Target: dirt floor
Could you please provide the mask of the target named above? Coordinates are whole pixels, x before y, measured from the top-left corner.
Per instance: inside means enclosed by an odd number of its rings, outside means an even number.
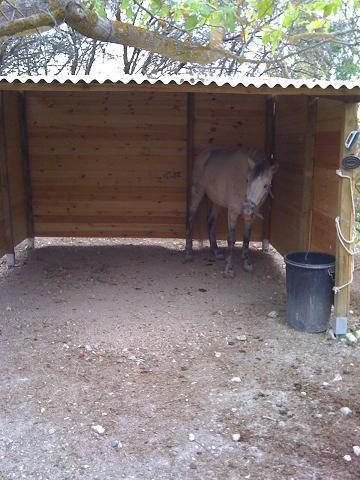
[[[360,348],[326,338],[325,334],[308,334],[295,331],[286,325],[285,282],[283,260],[277,253],[266,254],[253,249],[254,272],[248,275],[240,269],[240,250],[237,254],[237,277],[232,280],[222,278],[223,263],[210,261],[208,248],[197,250],[193,264],[183,264],[183,241],[40,239],[32,251],[19,250],[16,268],[0,267],[0,479],[73,480],[147,479],[262,480],[343,480],[360,478],[360,457],[353,454],[353,446],[360,445]],[[352,322],[356,322],[360,312],[360,292],[355,287]],[[340,412],[340,407],[349,407],[353,412],[346,416]],[[268,316],[272,310],[279,314],[275,319]]]

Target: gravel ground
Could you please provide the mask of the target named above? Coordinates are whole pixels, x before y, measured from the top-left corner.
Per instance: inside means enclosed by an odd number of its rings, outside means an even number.
[[[36,249],[29,252],[19,248],[17,266],[11,270],[0,264],[0,479],[63,480],[157,479],[256,480],[343,480],[360,478],[360,457],[353,452],[353,447],[360,444],[360,349],[340,341],[327,339],[325,334],[308,334],[295,331],[286,325],[285,280],[282,258],[275,252],[266,255],[253,246],[254,272],[249,275],[240,269],[240,248],[237,254],[237,277],[232,280],[222,278],[223,262],[212,262],[207,248],[197,248],[194,263],[183,264],[183,242],[176,240],[36,239]],[[360,311],[359,276],[356,272],[351,323],[357,323]],[[339,412],[342,406],[352,409],[348,416]]]

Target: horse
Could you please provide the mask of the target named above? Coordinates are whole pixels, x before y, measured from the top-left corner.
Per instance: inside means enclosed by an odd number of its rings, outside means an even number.
[[[185,261],[192,261],[192,237],[194,217],[205,193],[212,203],[207,219],[210,248],[216,259],[225,259],[219,250],[216,239],[216,220],[221,210],[226,207],[228,211],[228,253],[225,264],[224,277],[234,277],[233,258],[233,252],[235,245],[236,226],[238,215],[242,215],[244,222],[243,244],[242,257],[244,271],[253,271],[249,256],[249,245],[252,227],[254,220],[257,216],[262,217],[257,211],[270,193],[271,184],[274,173],[278,170],[278,165],[271,165],[265,154],[255,149],[243,147],[238,149],[216,147],[204,150],[195,160],[191,180],[191,195],[188,209],[186,235],[186,252]]]

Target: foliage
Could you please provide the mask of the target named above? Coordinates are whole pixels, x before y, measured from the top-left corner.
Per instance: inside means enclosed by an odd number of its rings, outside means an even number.
[[[359,76],[360,0],[200,0],[85,0],[77,2],[88,7],[102,19],[124,22],[142,37],[140,30],[154,34],[154,42],[165,37],[173,42],[173,47],[156,50],[156,45],[148,53],[142,45],[129,47],[125,40],[122,49],[116,49],[91,38],[91,32],[86,40],[76,29],[60,23],[50,31],[17,37],[4,39],[0,47],[3,53],[1,67],[2,73],[12,70],[25,71],[45,70],[52,65],[58,65],[58,70],[83,71],[89,73],[94,63],[94,47],[96,59],[112,56],[117,57],[127,73],[140,72],[152,75],[185,71],[194,74],[228,74],[265,75],[297,78],[307,77],[351,79]],[[183,61],[172,57],[181,44],[185,50],[199,45],[206,47],[209,54],[218,51],[217,56],[211,57],[205,66],[196,62],[196,55]],[[0,27],[2,12],[4,21],[9,18],[19,19],[22,9],[9,10],[11,2],[0,2]],[[31,4],[67,4],[66,0],[39,0]]]

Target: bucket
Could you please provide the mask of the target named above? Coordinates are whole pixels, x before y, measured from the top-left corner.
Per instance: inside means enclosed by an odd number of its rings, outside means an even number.
[[[284,259],[286,264],[287,313],[287,318],[288,324],[297,330],[314,333],[324,332],[327,328],[333,302],[333,293],[335,266],[335,257],[329,254],[314,252],[294,252],[286,255]]]

